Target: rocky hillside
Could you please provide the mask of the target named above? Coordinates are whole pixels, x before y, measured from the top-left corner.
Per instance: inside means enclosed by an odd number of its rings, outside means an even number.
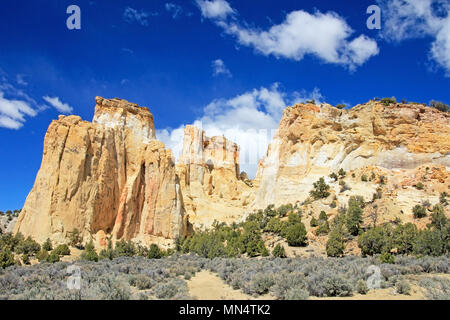
[[[270,145],[265,158],[260,161],[255,181],[251,181],[239,169],[239,146],[223,137],[207,137],[203,131],[192,126],[186,126],[182,153],[176,164],[171,152],[156,139],[152,113],[147,109],[120,99],[109,100],[98,97],[93,122],[86,122],[76,116],[62,117],[51,123],[45,138],[42,164],[14,231],[29,235],[41,243],[48,237],[57,242],[64,242],[74,228],[81,230],[86,241],[92,237],[100,247],[104,247],[109,236],[113,241],[122,239],[145,243],[168,243],[175,238],[212,225],[215,220],[228,223],[242,221],[248,213],[274,205],[294,204],[305,213],[302,217],[307,228],[309,239],[322,243],[327,239],[315,235],[309,221],[323,211],[329,216],[336,216],[339,207],[346,206],[351,196],[362,196],[367,204],[364,208],[364,224],[371,224],[375,216],[379,223],[393,221],[412,222],[424,228],[427,218],[419,221],[413,218],[412,209],[416,204],[430,208],[439,201],[440,193],[449,192],[450,142],[450,114],[418,104],[384,103],[371,101],[348,110],[340,110],[327,104],[299,104],[285,109],[276,135]],[[328,197],[315,201],[311,200],[310,191],[321,176],[330,187]],[[444,213],[449,214],[447,205]]]
[[[299,104],[285,109],[276,136],[270,145],[265,158],[260,161],[257,174],[259,188],[256,192],[255,207],[263,208],[270,204],[280,205],[305,200],[308,196],[314,182],[321,177],[326,177],[342,168],[347,171],[373,166],[393,172],[400,170],[410,170],[427,163],[450,167],[450,115],[432,108],[414,104],[385,104],[375,101],[371,101],[348,110],[340,110],[326,104],[318,106],[310,104]]]

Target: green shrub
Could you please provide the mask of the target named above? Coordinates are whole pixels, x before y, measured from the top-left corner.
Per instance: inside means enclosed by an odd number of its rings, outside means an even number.
[[[349,206],[347,212],[346,220],[346,224],[347,230],[351,233],[349,234],[355,235],[355,236],[359,234],[363,220],[362,217],[363,211],[361,207],[364,202],[361,198],[353,196],[349,198],[348,204]]]
[[[123,239],[116,243],[114,250],[114,255],[115,257],[119,257],[126,256],[131,257],[136,255],[136,248],[133,242],[132,241],[128,241],[128,242]]]
[[[393,247],[393,229],[390,225],[386,224],[370,229],[359,236],[358,241],[358,245],[363,255],[373,255],[391,251]]]
[[[61,244],[63,245],[59,245],[55,248],[54,252],[59,255],[62,256],[70,255],[71,253],[69,248],[67,244]]]
[[[426,215],[426,208],[420,205],[415,205],[413,209],[413,215],[415,219],[419,219],[425,217]]]
[[[330,186],[326,184],[324,179],[323,177],[313,184],[314,189],[310,191],[310,195],[316,200],[326,198],[330,195],[330,192],[328,191],[330,188]]]
[[[101,260],[106,259],[113,260],[115,257],[113,248],[111,239],[108,239],[107,249],[102,249],[99,254],[99,259]]]
[[[42,248],[42,249],[46,251],[50,251],[54,249],[53,248],[51,240],[48,237],[47,240],[43,243]]]
[[[43,249],[40,250],[42,251],[39,251],[36,255],[36,257],[40,263],[41,262],[46,261],[46,259],[47,259],[49,255],[47,251]]]
[[[93,244],[92,239],[86,246],[84,251],[83,252],[80,257],[82,260],[93,261],[97,262],[99,259],[98,255]]]
[[[146,256],[150,259],[159,259],[163,257],[163,253],[159,247],[155,244],[151,244],[149,249],[148,256]]]
[[[397,103],[397,102],[395,97],[391,97],[393,98],[382,98],[380,101],[386,106],[390,106],[388,105],[393,104]]]
[[[444,254],[448,249],[447,247],[448,243],[443,242],[442,235],[440,231],[436,229],[427,229],[419,232],[416,240],[414,243],[413,250],[414,254],[428,256],[440,256]]]
[[[272,254],[274,257],[285,258],[286,256],[284,248],[281,244],[277,244],[274,249],[273,248]]]
[[[412,253],[414,244],[416,240],[418,233],[417,227],[411,223],[407,223],[403,225],[398,225],[395,229],[393,235],[394,247],[397,248],[397,253],[402,254],[408,254]]]
[[[260,245],[259,252],[260,252],[262,257],[268,257],[270,255],[269,252],[266,247],[263,241],[260,241]]]
[[[421,190],[425,189],[424,188],[424,184],[422,182],[418,182],[418,183],[414,185],[416,189]]]
[[[339,104],[335,106],[337,107],[335,108],[341,109],[345,109],[346,108],[346,104]]]
[[[330,230],[330,227],[328,221],[324,221],[326,222],[322,222],[316,230],[315,233],[317,235],[321,235],[328,234]]]
[[[363,174],[361,177],[361,181],[366,182],[368,181],[367,175]]]
[[[317,227],[319,224],[317,220],[313,217],[312,218],[310,222],[310,226],[313,227]]]
[[[255,257],[264,254],[266,254],[266,249],[263,241],[261,240],[263,239],[252,239],[251,241],[247,243],[246,250],[247,255],[250,257]]]
[[[76,228],[71,232],[69,234],[69,245],[70,245],[79,249],[82,249],[82,239],[83,241],[80,231]]]
[[[22,256],[22,260],[23,264],[28,265],[30,264],[30,260],[28,254],[23,254]]]
[[[35,241],[30,237],[29,236],[26,240],[22,240],[18,242],[14,249],[14,251],[18,254],[36,255],[41,249],[41,246]]]
[[[14,257],[10,249],[6,248],[4,248],[0,250],[0,267],[4,269],[15,264]]]
[[[428,227],[433,228],[433,227],[439,230],[440,231],[445,232],[449,225],[449,220],[446,216],[444,211],[444,207],[440,204],[436,204],[433,208],[431,216],[431,222],[428,226]]]
[[[430,106],[437,109],[438,110],[442,112],[449,112],[450,110],[449,106],[446,104],[442,102],[434,101],[434,100],[430,102]]]
[[[307,241],[307,234],[306,229],[303,223],[299,222],[301,223],[296,223],[289,226],[286,232],[286,239],[288,243],[289,246],[302,246],[306,245]]]
[[[345,177],[347,173],[346,172],[342,167],[338,172],[338,175],[342,178],[344,178]]]
[[[338,257],[343,255],[344,253],[345,246],[345,242],[342,230],[338,227],[337,228],[335,227],[331,232],[327,242],[326,245],[326,250],[327,256],[332,257]]]
[[[200,232],[193,235],[189,240],[189,252],[193,252],[197,254],[206,258],[210,258],[221,257],[226,255],[226,251],[223,243],[221,238],[217,236],[217,234],[212,231],[208,232]],[[253,232],[247,231],[241,237],[239,241],[241,242],[242,248],[245,252],[246,247],[251,240],[255,235]]]
[[[55,263],[60,261],[60,257],[55,251],[54,249],[47,257],[45,261],[51,263]]]
[[[385,252],[380,255],[380,262],[383,263],[390,264],[394,264],[395,262],[395,256],[388,252]]]

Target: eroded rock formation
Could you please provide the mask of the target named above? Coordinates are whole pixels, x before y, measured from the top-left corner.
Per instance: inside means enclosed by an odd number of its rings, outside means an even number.
[[[223,137],[206,137],[204,130],[188,125],[185,130],[182,153],[178,161],[177,170],[180,180],[186,211],[189,216],[189,221],[197,227],[209,227],[216,220],[230,223],[241,219],[248,205],[252,200],[253,190],[241,178],[239,163],[239,146]]]
[[[230,223],[242,221],[248,213],[271,204],[278,205],[301,203],[308,197],[314,182],[324,176],[332,194],[322,201],[304,202],[301,209],[308,214],[306,221],[319,212],[324,210],[330,216],[337,214],[338,207],[346,204],[351,195],[361,195],[372,207],[365,207],[367,217],[376,208],[380,215],[378,222],[394,220],[413,221],[411,210],[413,206],[427,200],[437,203],[441,192],[448,191],[450,159],[450,115],[425,106],[414,104],[392,104],[387,106],[375,101],[354,107],[350,110],[340,110],[328,105],[299,104],[285,109],[277,133],[269,147],[265,158],[260,161],[255,182],[248,180],[248,175],[239,171],[239,146],[223,137],[206,137],[204,130],[186,125],[182,153],[176,166],[171,151],[155,138],[153,117],[149,110],[120,99],[109,100],[98,97],[93,122],[87,122],[76,116],[62,116],[51,124],[45,137],[42,165],[14,230],[42,242],[48,237],[58,243],[65,242],[69,233],[76,228],[81,231],[86,242],[92,237],[100,247],[106,245],[107,236],[114,240],[125,239],[146,244],[185,235],[195,229],[209,228],[215,221]],[[342,168],[350,174],[338,181],[330,181],[329,174]],[[414,187],[419,181],[426,185],[422,191]],[[383,198],[375,200],[373,194],[383,192]],[[379,182],[381,175],[388,180],[382,186]],[[342,182],[350,187],[343,190]]]
[[[336,172],[341,168],[348,171],[369,166],[376,166],[387,169],[413,169],[425,163],[439,164],[450,167],[450,125],[449,127],[450,115],[422,105],[414,104],[392,104],[387,106],[374,100],[366,104],[359,105],[349,110],[340,110],[326,104],[319,106],[308,104],[301,104],[285,108],[277,133],[269,147],[266,157],[260,161],[257,174],[258,188],[254,204],[255,208],[263,208],[269,204],[281,205],[305,200],[315,181],[322,177],[326,177],[332,172]]]
[[[15,230],[42,242],[48,237],[57,242],[64,242],[70,232],[76,228],[82,232],[86,242],[92,235],[100,246],[106,245],[106,236],[111,236],[113,240],[124,239],[133,239],[147,244],[155,237],[174,238],[185,232],[184,206],[172,155],[170,150],[165,149],[164,144],[156,140],[152,113],[147,109],[120,99],[109,100],[97,97],[93,122],[82,121],[78,116],[63,116],[51,123],[45,137],[42,163],[33,188],[27,198]]]

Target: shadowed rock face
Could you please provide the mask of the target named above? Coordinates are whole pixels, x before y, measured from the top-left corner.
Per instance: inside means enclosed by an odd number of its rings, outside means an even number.
[[[71,231],[76,228],[82,231],[86,241],[92,234],[100,245],[106,245],[106,236],[111,236],[113,240],[132,239],[146,243],[150,242],[153,237],[174,238],[185,232],[184,207],[171,151],[165,149],[164,144],[156,140],[153,117],[149,110],[120,99],[109,100],[97,97],[93,123],[83,121],[77,116],[61,117],[51,123],[45,137],[42,163],[33,188],[27,198],[15,230],[40,241],[44,241],[48,237],[57,242],[63,242]]]
[[[388,169],[413,169],[425,163],[434,163],[450,167],[450,133],[450,115],[422,105],[393,104],[388,106],[372,101],[366,104],[359,105],[349,110],[339,110],[327,104],[317,106],[310,104],[300,104],[285,109],[277,133],[269,147],[266,157],[260,161],[256,179],[259,186],[254,204],[259,209],[273,203],[277,205],[305,200],[315,181],[342,168],[347,171],[368,166],[377,166]]]
[[[208,227],[216,220],[230,223],[241,219],[245,210],[252,199],[253,190],[240,179],[239,162],[239,146],[223,137],[207,137],[204,131],[188,124],[185,128],[182,152],[177,165],[177,170],[180,180],[186,211],[189,216],[189,221],[193,223],[195,227]]]

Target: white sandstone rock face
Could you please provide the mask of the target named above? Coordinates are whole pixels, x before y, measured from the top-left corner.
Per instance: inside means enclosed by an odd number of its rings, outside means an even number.
[[[314,182],[342,168],[347,171],[370,166],[377,166],[391,170],[398,169],[413,169],[423,164],[432,163],[450,167],[450,137],[449,115],[424,106],[399,104],[386,106],[372,101],[349,110],[339,110],[325,104],[318,106],[307,104],[301,104],[285,109],[278,131],[268,149],[266,157],[260,161],[255,182],[260,187],[256,192],[253,208],[263,208],[271,204],[279,205],[304,201],[308,196]]]
[[[249,203],[253,200],[253,189],[240,180],[239,161],[239,146],[223,137],[207,137],[202,129],[186,125],[183,143],[183,149],[177,165],[177,171],[180,181],[186,212],[192,225],[197,229],[206,228],[212,225],[215,220],[228,223],[241,220]]]

